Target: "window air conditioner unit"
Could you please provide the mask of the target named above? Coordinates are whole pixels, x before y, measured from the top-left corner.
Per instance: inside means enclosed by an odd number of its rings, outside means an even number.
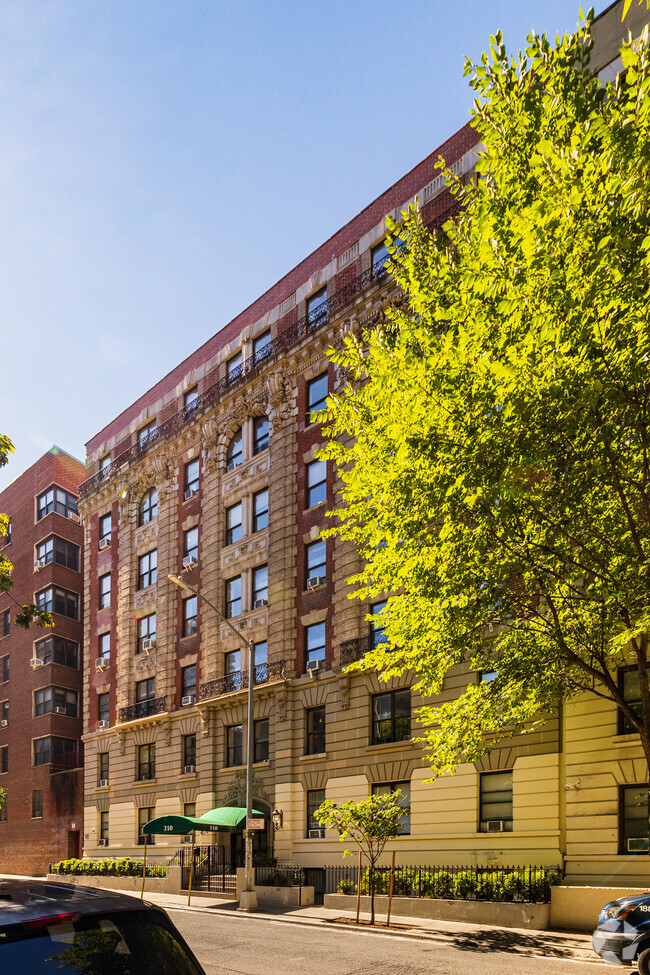
[[[154,651],[156,646],[155,640],[151,638],[145,638],[142,642],[142,648],[145,653],[148,654]]]
[[[233,461],[229,462],[226,467],[226,472],[230,472],[230,471],[234,470],[237,465],[237,462],[233,460]]]
[[[37,572],[46,565],[45,560],[41,559],[34,561],[34,571]]]
[[[55,707],[53,711],[57,714],[67,715],[67,711],[66,707]]]
[[[320,576],[314,576],[307,579],[307,589],[313,590],[317,587],[325,582],[324,577]]]
[[[0,721],[0,727],[7,727],[8,723],[8,721],[7,719],[3,719],[1,720]]]
[[[109,536],[105,536],[100,539],[99,544],[99,550],[103,550],[110,547],[111,543],[111,540]]]
[[[183,770],[183,774],[186,775],[191,774],[196,772],[196,767],[193,765],[186,765]]]
[[[265,598],[259,598],[254,601],[254,609],[259,609],[264,607],[268,605],[268,600]]]
[[[321,662],[320,660],[312,660],[307,662],[307,672],[311,674],[319,672],[320,668]]]
[[[79,514],[76,513],[72,511],[68,513],[68,519],[73,521],[78,524],[80,524],[81,520]]]
[[[95,663],[96,669],[102,671],[106,669],[109,663],[109,659],[103,656],[99,656],[101,657],[96,658]]]
[[[98,787],[101,788],[105,788],[109,786],[109,780],[107,779],[101,779],[100,781],[99,779]]]
[[[633,838],[628,838],[627,843],[627,848],[628,852],[647,852],[649,841],[647,837],[637,837]]]
[[[98,841],[98,846],[102,846],[103,847],[108,846],[108,839],[104,838],[100,838]]]
[[[37,669],[42,666],[43,666],[43,662],[40,658],[36,657],[31,659],[30,660],[30,667],[33,669]]]
[[[185,556],[183,559],[183,568],[190,570],[194,568],[198,565],[197,559],[193,556]]]
[[[188,500],[197,495],[198,495],[198,488],[192,487],[185,490],[184,495],[184,500]]]
[[[309,829],[309,839],[318,838],[324,838],[325,832],[324,828],[316,828],[312,829]]]
[[[487,822],[487,833],[501,832],[505,831],[505,821],[501,820],[491,820]]]
[[[182,706],[187,706],[192,705],[196,703],[196,695],[188,695],[182,697]]]
[[[111,726],[109,721],[105,719],[102,719],[98,721],[98,728],[101,729],[107,729]],[[101,781],[106,781],[106,784],[108,784],[107,780],[103,780]]]

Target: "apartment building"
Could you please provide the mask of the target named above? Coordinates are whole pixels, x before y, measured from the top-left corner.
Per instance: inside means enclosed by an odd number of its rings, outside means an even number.
[[[11,532],[5,537],[2,552],[12,561],[14,588],[10,594],[0,594],[0,786],[6,789],[8,802],[0,812],[0,871],[15,873],[45,873],[50,862],[80,854],[83,823],[82,678],[83,531],[76,505],[77,487],[85,469],[80,462],[55,446],[0,493],[0,510],[11,518]],[[13,624],[21,605],[34,603],[53,614],[54,628],[31,627],[27,632]]]
[[[322,831],[313,814],[323,799],[346,800],[399,788],[408,807],[395,847],[401,862],[565,864],[569,878],[603,882],[615,874],[629,884],[642,868],[628,841],[639,827],[631,798],[643,778],[639,737],[622,734],[613,707],[582,699],[562,710],[542,730],[507,741],[480,762],[459,767],[455,775],[430,783],[414,717],[419,700],[408,673],[384,685],[375,674],[349,674],[345,668],[383,635],[366,618],[381,607],[350,600],[347,580],[359,565],[352,547],[322,536],[326,511],[335,504],[337,471],[316,456],[324,435],[312,416],[346,381],[325,353],[345,335],[381,322],[387,308],[404,300],[386,267],[385,222],[418,197],[426,226],[437,228],[457,207],[434,165],[440,154],[462,179],[473,179],[479,136],[467,124],[88,441],[85,478],[78,491],[85,532],[84,638],[85,856],[138,854],[146,821],[167,814],[199,815],[223,805],[244,805],[247,671],[238,639],[204,601],[180,590],[167,576],[180,575],[254,643],[254,807],[265,814],[266,830],[255,835],[256,849],[311,868],[338,862],[342,851],[335,834]],[[615,71],[621,32],[619,3],[599,17],[595,51],[598,70]],[[481,676],[459,669],[448,678],[441,701]],[[218,835],[209,840],[224,845],[233,863],[242,852],[242,834]],[[156,838],[158,852],[174,852],[175,837]]]

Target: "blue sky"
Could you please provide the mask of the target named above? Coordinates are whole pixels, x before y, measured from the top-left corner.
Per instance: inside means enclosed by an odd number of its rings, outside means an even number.
[[[0,491],[54,443],[83,460],[86,440],[465,122],[473,98],[462,73],[465,54],[477,60],[495,29],[502,28],[508,49],[518,50],[531,28],[553,34],[575,29],[579,6],[567,0],[372,0],[2,0],[0,7],[0,303],[3,369],[1,430],[13,439],[17,453],[0,473]]]

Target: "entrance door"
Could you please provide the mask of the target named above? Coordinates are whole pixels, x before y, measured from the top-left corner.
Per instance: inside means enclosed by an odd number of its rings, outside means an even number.
[[[79,859],[81,851],[80,848],[80,830],[68,830],[68,859]]]
[[[230,834],[231,848],[231,863],[233,867],[245,867],[245,843],[242,831]],[[268,823],[267,821],[265,830],[254,831],[253,836],[253,852],[254,862],[257,855],[268,853],[268,841],[267,837]]]

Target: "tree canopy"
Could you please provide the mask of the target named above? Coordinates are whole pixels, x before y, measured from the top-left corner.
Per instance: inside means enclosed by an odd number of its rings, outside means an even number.
[[[545,36],[529,35],[526,52],[510,58],[498,33],[479,63],[465,65],[476,96],[471,120],[485,143],[475,186],[448,176],[452,191],[462,199],[462,213],[438,235],[428,233],[415,209],[389,229],[407,245],[394,253],[392,270],[407,299],[373,333],[349,337],[332,354],[351,382],[330,402],[325,422],[330,438],[325,454],[337,462],[341,489],[335,532],[356,544],[362,560],[354,595],[367,600],[392,592],[384,625],[387,639],[356,666],[376,668],[388,677],[413,669],[424,695],[438,695],[451,668],[464,668],[470,676],[466,690],[453,702],[428,706],[421,712],[433,774],[452,771],[460,760],[474,761],[507,735],[535,726],[569,697],[585,692],[614,701],[640,737],[650,762],[650,692],[646,659],[650,626],[650,310],[648,287],[650,239],[650,60],[647,34],[622,50],[625,73],[605,89],[589,69],[591,12],[581,30],[552,44]],[[631,705],[620,690],[616,668],[632,664],[640,703]],[[489,682],[470,675],[497,672]]]

